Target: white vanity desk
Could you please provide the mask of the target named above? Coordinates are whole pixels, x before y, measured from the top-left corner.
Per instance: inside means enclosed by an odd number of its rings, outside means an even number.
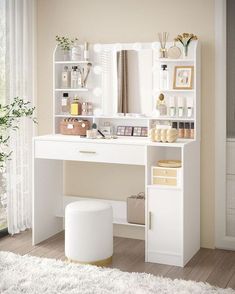
[[[159,42],[152,43],[120,44],[98,44],[90,45],[90,59],[78,61],[64,61],[60,50],[56,46],[53,58],[53,134],[34,138],[33,143],[34,158],[33,209],[33,244],[36,244],[63,230],[64,208],[66,204],[83,198],[63,195],[63,172],[64,161],[75,161],[105,163],[110,164],[110,170],[112,174],[112,164],[132,165],[141,166],[145,169],[145,193],[146,197],[145,214],[145,247],[145,256],[146,262],[153,262],[173,265],[184,266],[200,248],[200,48],[197,41],[190,44],[188,57],[176,59],[159,59]],[[99,129],[108,122],[117,130],[118,126],[146,127],[150,129],[166,120],[171,124],[175,122],[178,126],[186,124],[193,124],[195,129],[194,140],[188,139],[179,139],[174,143],[159,143],[151,142],[148,138],[134,137],[120,137],[116,139],[90,139],[60,135],[60,121],[71,117],[80,120],[89,120],[90,124],[95,123]],[[75,65],[85,67],[89,61],[93,66],[86,86],[75,88],[62,88],[61,83],[61,74],[65,66],[70,68]],[[169,107],[170,98],[174,97],[178,102],[180,96],[185,102],[184,108],[191,106],[193,110],[191,115],[179,115],[159,117],[155,112],[157,99],[160,93],[164,94]],[[81,101],[91,102],[94,108],[94,115],[88,116],[78,115],[72,116],[68,113],[62,113],[61,106],[61,99],[63,92],[68,92],[70,98],[78,94]],[[175,67],[194,68],[193,85],[190,89],[175,89],[173,85]],[[141,226],[127,223],[126,210],[126,201],[106,200],[113,206],[113,223],[125,226]],[[158,160],[171,159],[181,160],[182,168],[159,168],[153,169],[155,174],[151,175],[152,167],[156,167]],[[124,80],[120,78],[125,70],[120,68],[120,63],[126,54],[128,59],[124,62],[128,65],[128,98],[121,95],[120,86],[124,90]],[[162,89],[159,80],[160,69],[163,64],[167,65],[169,73],[169,86],[167,90]],[[167,43],[167,48],[171,47],[174,43]]]
[[[153,143],[149,139],[128,137],[115,139],[86,139],[73,136],[51,135],[34,137],[34,185],[33,208],[33,244],[36,244],[63,230],[63,210],[66,203],[66,198],[63,194],[63,161],[67,160],[116,164],[140,165],[145,167],[146,199],[146,224],[145,228],[146,256],[146,261],[184,266],[200,248],[200,225],[199,200],[200,190],[199,171],[198,142],[190,140],[182,140],[175,143]],[[177,178],[178,183],[176,187],[151,185],[151,166],[155,165],[158,158],[166,158],[170,155],[182,159],[182,167]],[[125,225],[125,206],[123,202],[109,200],[114,209],[114,223],[119,223]],[[80,199],[73,196],[75,202]],[[165,168],[164,173],[170,170]]]

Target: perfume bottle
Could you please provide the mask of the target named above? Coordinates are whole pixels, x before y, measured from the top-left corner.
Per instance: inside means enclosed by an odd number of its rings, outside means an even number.
[[[166,116],[167,114],[167,107],[165,102],[165,98],[164,94],[161,93],[158,98],[156,107],[158,111],[160,116]]]
[[[169,88],[169,75],[167,67],[167,65],[163,64],[161,65],[160,76],[160,89],[163,90],[168,90]]]
[[[77,66],[72,66],[71,77],[71,88],[77,88],[78,86],[78,70]]]
[[[70,72],[68,66],[65,66],[62,72],[61,77],[61,87],[64,88],[69,88],[70,86]]]
[[[62,114],[68,114],[70,111],[70,99],[68,93],[63,93],[63,95],[61,99],[61,110]]]
[[[70,113],[72,115],[81,115],[81,103],[79,101],[79,97],[77,96],[75,96],[72,103],[71,102]]]

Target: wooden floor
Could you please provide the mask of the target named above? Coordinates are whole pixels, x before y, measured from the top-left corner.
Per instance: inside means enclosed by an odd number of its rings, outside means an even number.
[[[229,287],[235,289],[235,251],[201,249],[184,268],[173,266],[149,263],[144,263],[144,241],[122,238],[114,237],[114,252],[113,261],[111,267],[120,269],[124,271],[133,272],[144,272],[165,277],[207,282],[222,288]],[[31,246],[31,231],[28,231],[21,234],[13,236],[7,236],[0,239],[0,251],[9,251],[23,255],[28,254],[35,256],[60,259],[64,260],[64,234],[62,233],[58,234],[36,246]]]

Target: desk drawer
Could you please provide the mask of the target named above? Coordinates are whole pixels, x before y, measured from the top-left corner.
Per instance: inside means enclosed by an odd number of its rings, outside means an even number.
[[[153,185],[162,185],[173,186],[177,186],[177,179],[175,178],[165,178],[157,177],[153,177]]]
[[[154,176],[167,177],[177,177],[177,170],[175,169],[171,169],[163,168],[153,167],[153,176],[156,177]]]
[[[35,158],[55,159],[62,160],[86,161],[89,162],[98,162],[111,163],[124,164],[145,165],[145,147],[136,145],[117,144],[103,143],[91,143],[81,142],[77,143],[73,142],[43,141],[37,140],[39,141],[35,141]]]

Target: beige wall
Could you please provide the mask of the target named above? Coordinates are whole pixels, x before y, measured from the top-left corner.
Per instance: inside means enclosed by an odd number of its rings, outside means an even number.
[[[39,134],[45,134],[52,131],[52,54],[55,44],[55,35],[77,36],[82,41],[106,43],[111,42],[150,42],[156,40],[157,32],[166,31],[170,32],[171,39],[180,32],[192,32],[198,35],[202,45],[202,121],[201,166],[201,246],[206,247],[214,247],[214,148],[213,144],[214,140],[214,0],[144,0],[38,0],[38,43],[37,47],[38,53],[38,104]],[[99,166],[99,174],[96,165],[88,165],[71,163],[67,168],[66,177],[67,181],[65,186],[66,192],[83,196],[100,196],[115,197],[119,196],[124,197],[129,194],[143,189],[142,177],[143,173],[143,168],[113,166],[111,171],[107,165]],[[85,176],[87,172],[91,174],[88,183]],[[81,176],[83,180],[81,186],[78,180]],[[106,184],[113,189],[105,189]],[[91,180],[95,185],[89,184]],[[110,177],[111,173],[114,177]]]

